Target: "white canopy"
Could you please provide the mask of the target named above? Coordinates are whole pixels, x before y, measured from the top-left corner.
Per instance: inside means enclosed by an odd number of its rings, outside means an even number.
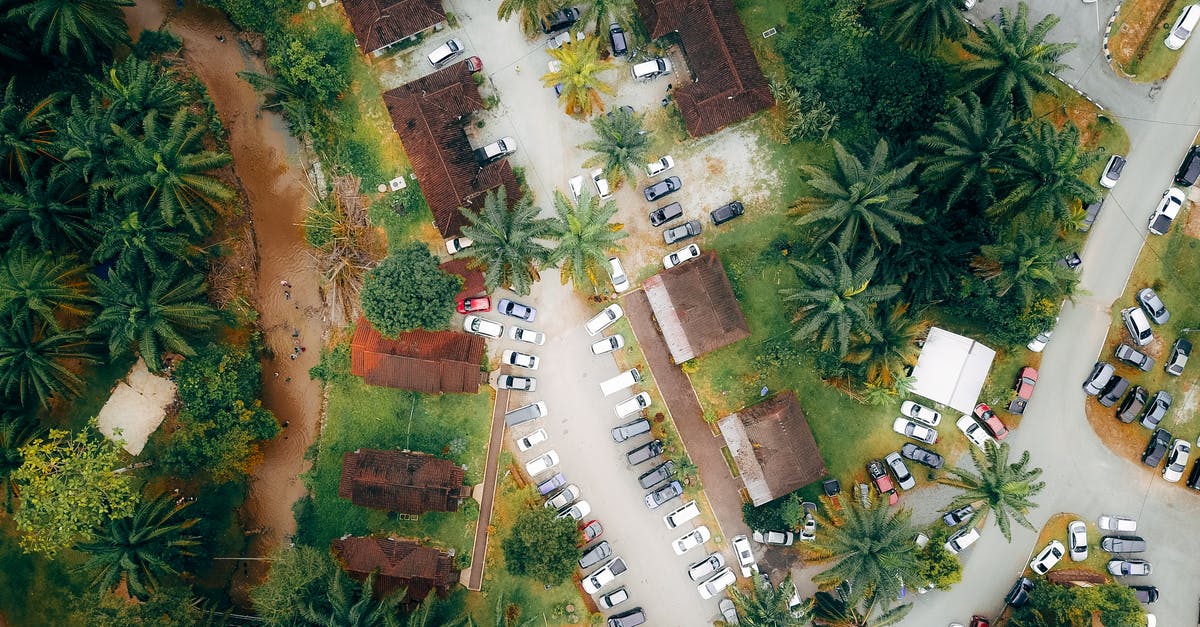
[[[932,327],[912,375],[914,380],[912,391],[916,394],[964,413],[970,413],[974,408],[995,355],[994,350],[970,338],[953,333],[937,327]]]

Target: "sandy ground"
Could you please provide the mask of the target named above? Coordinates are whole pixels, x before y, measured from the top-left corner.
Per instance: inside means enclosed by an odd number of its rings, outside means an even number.
[[[175,399],[177,386],[171,379],[150,374],[143,360],[139,358],[125,378],[116,385],[110,397],[97,416],[99,430],[111,440],[123,442],[123,448],[132,455],[140,455],[149,437],[158,427],[165,417],[167,408]]]

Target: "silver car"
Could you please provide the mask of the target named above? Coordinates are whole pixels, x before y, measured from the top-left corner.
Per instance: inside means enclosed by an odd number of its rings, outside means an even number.
[[[701,581],[708,577],[719,570],[726,564],[723,555],[717,552],[713,552],[704,559],[690,566],[688,570],[688,575],[691,580],[696,581]]]
[[[1134,342],[1138,346],[1144,346],[1150,343],[1153,339],[1153,333],[1151,328],[1149,319],[1145,312],[1140,307],[1131,307],[1121,310],[1121,316],[1126,328]]]

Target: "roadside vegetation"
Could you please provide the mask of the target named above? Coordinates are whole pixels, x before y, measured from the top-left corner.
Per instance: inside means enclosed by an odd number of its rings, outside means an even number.
[[[1183,0],[1130,0],[1121,4],[1121,10],[1110,30],[1109,48],[1113,58],[1113,65],[1132,80],[1145,83],[1151,83],[1169,76],[1181,55],[1181,50],[1171,50],[1164,45],[1165,34],[1189,3]]]

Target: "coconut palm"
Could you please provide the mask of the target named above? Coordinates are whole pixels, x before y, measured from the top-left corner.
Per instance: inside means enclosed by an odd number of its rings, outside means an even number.
[[[7,398],[17,401],[24,407],[30,407],[35,401],[44,407],[49,407],[51,398],[57,395],[76,394],[81,385],[81,380],[67,365],[70,361],[87,362],[95,361],[91,351],[92,346],[81,330],[57,332],[48,324],[39,322],[30,317],[20,322],[0,324],[0,392]]]
[[[790,573],[784,579],[777,587],[764,580],[762,574],[754,573],[749,591],[733,585],[727,589],[729,596],[736,608],[740,625],[744,627],[801,627],[809,624],[811,603],[805,602],[794,608],[790,607],[790,601],[796,592]]]
[[[818,243],[836,239],[839,248],[846,254],[867,235],[873,247],[880,248],[885,242],[900,243],[900,234],[896,226],[922,224],[922,220],[909,210],[917,196],[916,187],[908,184],[908,179],[916,165],[915,161],[897,169],[889,159],[887,141],[880,139],[865,166],[858,157],[851,154],[836,140],[832,141],[836,165],[832,171],[818,166],[805,165],[800,168],[809,175],[807,182],[818,194],[801,200],[792,208],[801,216],[796,220],[799,225],[822,224],[823,230],[817,237]]]
[[[514,14],[519,17],[521,30],[528,36],[532,37],[538,35],[541,31],[541,19],[557,10],[562,4],[562,0],[502,0],[498,6],[497,15],[500,20],[508,21]]]
[[[23,464],[23,457],[19,450],[36,437],[40,437],[46,430],[35,421],[7,415],[0,422],[0,492],[3,492],[3,498],[6,512],[12,514],[12,500],[20,495],[17,483],[12,480],[13,473]]]
[[[612,95],[616,93],[612,85],[601,79],[601,75],[615,68],[613,61],[601,58],[602,38],[592,35],[580,40],[573,40],[556,49],[547,50],[557,68],[543,75],[541,80],[546,88],[561,85],[561,91],[558,97],[568,115],[590,118],[594,112],[601,111],[605,108],[600,94]]]
[[[1045,37],[1059,21],[1059,17],[1051,13],[1031,28],[1028,23],[1029,6],[1021,1],[1015,14],[1001,6],[999,24],[985,19],[978,38],[969,38],[962,41],[963,48],[974,57],[965,63],[962,70],[966,87],[983,94],[994,104],[1003,104],[1011,101],[1019,112],[1029,112],[1036,93],[1053,91],[1056,79],[1050,74],[1069,68],[1058,60],[1075,47],[1075,43],[1051,43],[1045,41]]]
[[[150,112],[155,112],[162,121],[167,121],[186,103],[176,72],[168,66],[131,56],[107,68],[102,80],[93,78],[89,79],[97,95],[108,103],[113,116],[113,122],[125,128],[132,126]]]
[[[486,193],[483,209],[479,212],[461,209],[470,223],[462,227],[462,234],[475,243],[463,253],[484,269],[485,283],[489,290],[503,287],[522,295],[528,294],[533,283],[539,279],[538,269],[549,264],[555,252],[538,240],[552,237],[554,227],[553,220],[538,218],[539,211],[526,196],[517,201],[511,209],[506,208],[506,191],[503,187],[499,190]]]
[[[916,587],[925,583],[922,579],[917,545],[912,541],[918,532],[910,521],[911,513],[904,508],[892,510],[882,498],[865,507],[855,499],[851,499],[847,507],[839,513],[840,521],[825,519],[823,527],[826,531],[811,544],[814,558],[820,561],[837,561],[832,566],[813,577],[813,581],[824,590],[847,581],[849,590],[846,594],[847,602],[855,607],[860,601],[875,599],[887,605],[898,598],[902,586]]]
[[[193,554],[190,549],[200,543],[197,538],[185,533],[200,520],[196,518],[186,519],[181,515],[190,503],[176,503],[172,494],[164,493],[150,500],[141,502],[130,517],[111,520],[88,541],[77,544],[75,548],[88,555],[88,560],[77,569],[91,574],[91,585],[103,592],[113,590],[123,583],[131,596],[146,601],[159,586],[160,576],[178,576],[178,572],[173,565],[179,558]]]
[[[89,285],[83,274],[84,268],[72,257],[60,254],[34,253],[20,247],[9,250],[0,260],[0,318],[13,322],[20,323],[31,317],[34,322],[47,324],[56,332],[61,331],[60,318],[80,318],[89,311],[90,298],[85,293]]]
[[[886,627],[897,623],[905,618],[914,606],[909,603],[878,612],[882,607],[873,599],[867,599],[857,604],[848,603],[836,595],[828,592],[817,592],[814,598],[813,615],[816,623],[828,627]]]
[[[970,263],[977,275],[994,287],[996,297],[1007,297],[1010,293],[1026,308],[1039,298],[1048,298],[1056,302],[1062,298],[1071,296],[1078,282],[1078,275],[1061,262],[1069,250],[1065,244],[1044,233],[1019,230],[998,243],[981,246],[979,255]]]
[[[161,213],[116,205],[101,213],[97,220],[99,240],[92,254],[92,261],[99,264],[109,263],[121,268],[144,268],[159,276],[165,275],[174,263],[179,262],[190,268],[201,256],[201,250],[193,244],[187,234],[169,226]]]
[[[46,155],[52,144],[54,129],[49,125],[60,94],[52,94],[31,105],[21,102],[21,95],[16,88],[16,78],[9,80],[5,89],[3,101],[0,105],[0,160],[4,165],[3,174],[13,180],[19,175],[29,179],[32,162],[37,154]]]
[[[22,0],[9,5],[16,4],[6,13],[9,19],[23,21],[32,32],[41,34],[43,54],[47,54],[53,51],[69,59],[79,56],[89,64],[95,64],[102,57],[110,56],[114,46],[129,43],[128,28],[120,7],[133,6],[135,0]]]
[[[852,340],[851,348],[844,361],[854,364],[866,364],[867,381],[890,387],[911,368],[915,366],[921,350],[917,342],[928,330],[929,322],[917,314],[910,314],[910,304],[897,302],[887,306],[879,305],[873,308],[871,315],[879,337],[861,333]]]
[[[10,244],[48,252],[69,248],[87,248],[95,236],[89,221],[91,214],[87,204],[87,192],[70,172],[62,168],[52,168],[47,159],[40,159],[32,165],[28,177],[20,177],[18,181],[0,181],[0,205],[6,209],[0,216],[0,233],[7,237]]]
[[[1070,121],[1060,130],[1046,120],[1037,120],[1028,126],[1024,138],[1015,148],[1016,165],[1005,192],[999,201],[990,210],[993,215],[1011,216],[1019,212],[1026,220],[1036,223],[1049,219],[1062,223],[1070,219],[1070,208],[1093,202],[1099,198],[1099,194],[1090,182],[1083,178],[1085,170],[1103,159],[1102,149],[1087,150],[1081,146],[1079,129]]]
[[[396,611],[407,590],[400,589],[381,599],[376,599],[374,589],[375,573],[371,573],[362,584],[351,580],[340,567],[328,580],[328,586],[324,594],[306,599],[300,606],[301,614],[308,623],[315,626],[337,625],[341,627],[397,627],[401,624]]]
[[[75,96],[71,98],[69,108],[61,125],[61,129],[56,135],[56,149],[60,153],[63,165],[75,173],[77,177],[87,183],[104,179],[109,173],[109,161],[114,157],[118,142],[113,131],[114,114],[94,94],[85,100]],[[90,187],[94,192],[93,197],[98,200],[101,191],[98,186]]]
[[[823,351],[833,349],[839,357],[845,357],[849,351],[851,339],[859,333],[875,338],[880,338],[871,310],[873,306],[896,295],[900,288],[896,285],[872,285],[879,259],[870,251],[864,253],[851,267],[841,249],[831,245],[830,259],[814,262],[805,262],[793,259],[791,263],[804,288],[780,290],[785,301],[800,303],[793,322],[799,322],[792,335],[796,341],[820,340]]]
[[[170,226],[175,226],[186,221],[196,234],[204,234],[207,230],[211,214],[235,196],[232,189],[206,173],[230,163],[231,157],[226,153],[204,150],[202,140],[206,130],[204,126],[192,119],[187,109],[178,109],[168,126],[163,125],[154,111],[147,113],[141,124],[143,135],[139,138],[126,129],[112,126],[122,148],[113,164],[114,176],[104,187],[112,187],[114,198],[156,207]]]
[[[594,32],[598,34],[608,32],[609,25],[614,22],[622,26],[627,34],[633,31],[638,23],[636,8],[633,0],[587,0],[580,6],[580,23],[592,22],[594,26]]]
[[[627,236],[621,223],[609,223],[618,210],[616,203],[610,200],[602,202],[585,189],[578,201],[572,202],[560,191],[555,191],[554,204],[556,215],[550,236],[558,242],[551,259],[552,264],[562,263],[560,271],[562,283],[571,281],[575,289],[593,294],[599,293],[603,284],[607,281],[607,260],[610,253],[625,250],[617,242]]]
[[[1038,480],[1042,473],[1042,468],[1030,467],[1030,454],[1025,450],[1016,462],[1010,462],[1010,449],[1008,443],[995,444],[989,441],[982,452],[976,447],[969,447],[975,470],[953,467],[947,469],[947,475],[938,479],[939,483],[961,489],[962,493],[953,498],[947,509],[954,509],[970,504],[975,508],[968,524],[973,525],[990,513],[995,515],[995,522],[1006,539],[1011,541],[1011,525],[1013,521],[1031,530],[1035,529],[1026,517],[1027,512],[1038,506],[1031,500],[1044,489],[1045,483]]]
[[[918,162],[922,165],[920,180],[929,187],[946,191],[946,205],[950,206],[968,189],[971,195],[988,203],[994,198],[995,182],[1010,166],[1015,157],[1014,149],[1019,139],[1020,127],[1014,123],[1010,103],[985,107],[975,93],[968,93],[964,99],[955,99],[934,125],[932,132],[919,138],[918,144],[924,151]]]
[[[92,279],[100,312],[88,327],[89,331],[106,337],[110,354],[116,356],[132,350],[143,358],[149,370],[156,373],[162,370],[161,355],[166,350],[189,356],[195,355],[190,339],[211,327],[222,318],[203,298],[206,292],[203,276],[175,265],[160,277],[146,273],[112,272],[107,280]]]
[[[880,281],[902,285],[902,294],[904,299],[917,304],[936,302],[948,296],[969,273],[967,266],[973,252],[978,244],[968,238],[941,228],[912,227],[903,230],[904,243],[887,253],[887,264],[881,268]]]
[[[884,37],[905,47],[924,52],[931,52],[943,39],[960,40],[967,34],[966,22],[960,12],[965,9],[964,0],[877,0],[874,5],[883,15],[881,22]]]
[[[644,127],[642,116],[635,113],[629,108],[622,107],[604,116],[599,117],[592,121],[592,127],[597,136],[595,140],[585,143],[580,147],[596,153],[584,163],[585,167],[598,167],[604,170],[604,176],[615,186],[626,178],[633,180],[647,161],[651,139]]]

